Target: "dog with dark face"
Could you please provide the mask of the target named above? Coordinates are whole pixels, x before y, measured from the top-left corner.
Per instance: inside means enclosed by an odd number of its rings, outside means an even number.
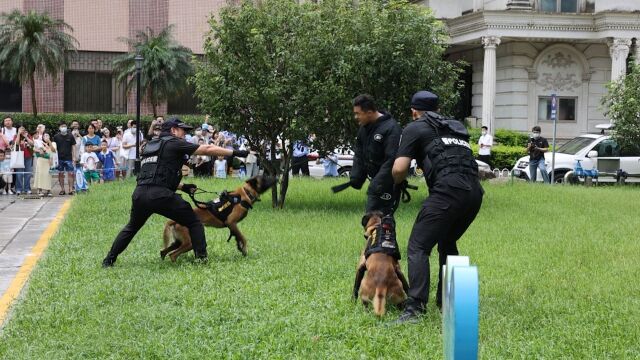
[[[391,217],[384,217],[382,212],[374,211],[366,214],[362,219],[362,223],[367,244],[362,252],[357,268],[353,294],[354,299],[359,298],[366,307],[372,302],[375,315],[381,316],[385,314],[387,300],[396,305],[400,304],[405,300],[408,289],[408,284],[399,264],[400,255],[395,240],[395,223]]]
[[[274,177],[259,175],[249,179],[241,186],[229,193],[223,192],[218,201],[202,202],[196,202],[196,206],[193,210],[205,227],[228,228],[230,232],[228,240],[235,237],[237,247],[243,256],[247,256],[247,240],[238,228],[238,223],[246,217],[253,204],[259,200],[259,196],[277,183]],[[162,260],[168,255],[174,263],[178,256],[193,249],[188,228],[171,220],[166,222],[163,233],[163,241],[164,247],[160,253]]]

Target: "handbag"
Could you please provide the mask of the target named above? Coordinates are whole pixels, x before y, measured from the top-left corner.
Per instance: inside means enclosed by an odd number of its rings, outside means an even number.
[[[13,169],[23,169],[25,168],[24,155],[24,151],[23,151],[19,149],[18,144],[16,144],[16,149],[14,149],[11,153],[10,163],[10,167]]]

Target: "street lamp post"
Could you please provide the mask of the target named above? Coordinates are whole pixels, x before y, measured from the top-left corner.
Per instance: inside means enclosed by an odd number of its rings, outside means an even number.
[[[140,112],[141,90],[141,73],[142,65],[144,58],[138,53],[135,58],[136,76],[136,89],[137,87],[136,96],[136,134],[134,134],[136,138],[136,145],[135,158],[134,173],[137,175],[140,169],[140,135]]]

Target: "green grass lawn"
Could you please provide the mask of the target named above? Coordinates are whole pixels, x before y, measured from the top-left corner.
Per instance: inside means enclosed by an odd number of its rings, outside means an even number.
[[[339,181],[292,180],[285,211],[271,210],[268,195],[239,226],[249,239],[249,256],[245,258],[228,242],[225,229],[207,229],[210,264],[192,265],[193,253],[182,256],[176,264],[159,260],[163,217],[152,217],[111,270],[99,266],[117,232],[127,222],[133,183],[95,186],[88,195],[77,196],[61,228],[33,273],[26,292],[0,334],[0,359],[197,358],[265,358],[336,359],[373,358],[442,359],[441,317],[434,304],[437,256],[432,256],[432,293],[427,315],[420,324],[395,327],[385,325],[399,314],[393,309],[381,320],[350,299],[355,267],[364,242],[360,225],[365,194],[351,189],[333,196],[329,189]],[[639,188],[538,186],[523,184],[485,185],[486,195],[478,218],[459,242],[460,251],[480,268],[480,354],[483,359],[631,359],[640,357],[640,293]],[[398,235],[404,259],[408,235],[426,190],[422,181],[410,204],[401,206],[397,214]],[[238,180],[198,181],[202,187],[213,191],[237,186]]]

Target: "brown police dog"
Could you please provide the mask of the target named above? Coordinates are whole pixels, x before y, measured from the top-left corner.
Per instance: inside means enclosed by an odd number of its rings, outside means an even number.
[[[382,252],[373,253],[367,257],[365,256],[366,246],[362,253],[357,269],[353,293],[354,299],[360,298],[363,304],[367,307],[369,303],[373,303],[374,313],[379,316],[385,315],[385,306],[387,300],[396,305],[401,304],[406,298],[406,294],[408,291],[408,284],[397,259]],[[376,230],[381,223],[383,215],[381,211],[368,212],[363,218],[362,221],[368,244],[372,241],[372,237],[376,236]]]
[[[199,202],[193,210],[205,227],[226,228],[230,230],[228,241],[233,237],[235,237],[237,248],[245,257],[247,254],[247,240],[238,228],[238,223],[246,217],[251,206],[257,201],[259,201],[259,196],[274,185],[276,181],[273,177],[260,175],[249,179],[241,186],[227,194],[231,198],[235,198],[236,202],[231,201],[220,204],[215,208],[208,208],[206,203]],[[170,220],[165,223],[163,234],[163,241],[164,247],[159,254],[163,260],[168,254],[172,262],[175,262],[178,256],[193,249],[188,228]],[[221,211],[225,214],[226,220],[221,219],[211,211]]]

